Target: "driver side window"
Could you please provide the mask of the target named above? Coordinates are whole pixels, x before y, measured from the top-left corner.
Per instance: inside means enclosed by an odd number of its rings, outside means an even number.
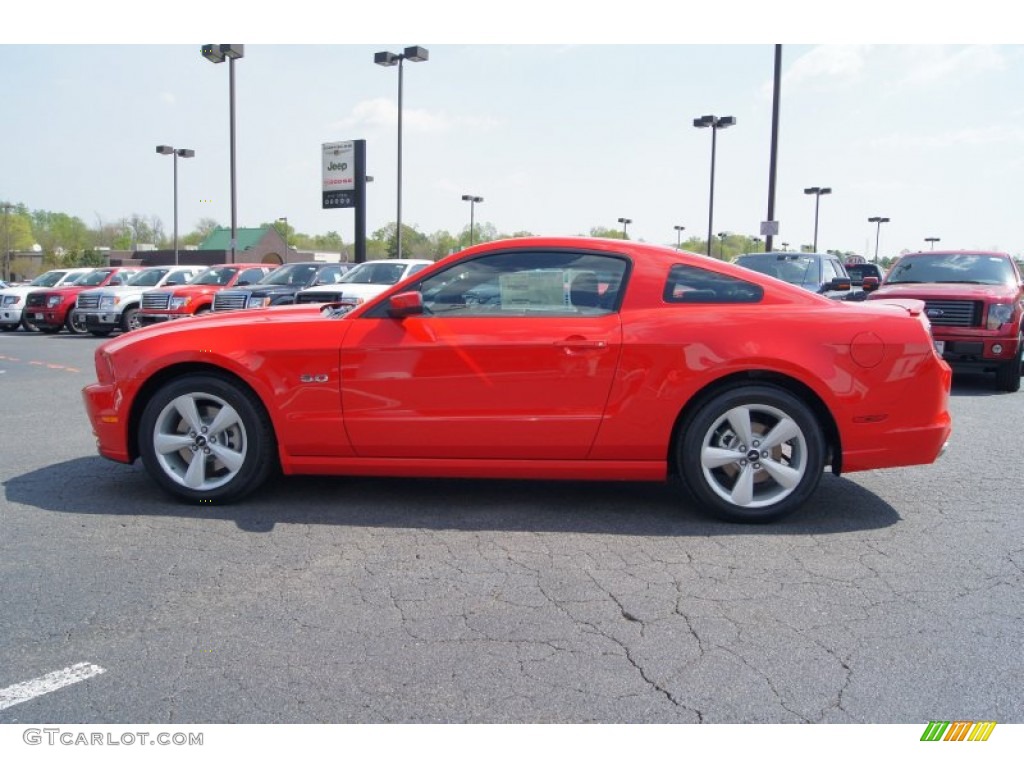
[[[514,251],[483,256],[456,264],[418,284],[427,314],[450,316],[568,316],[609,314],[617,309],[628,268],[627,259],[613,255],[565,251]]]

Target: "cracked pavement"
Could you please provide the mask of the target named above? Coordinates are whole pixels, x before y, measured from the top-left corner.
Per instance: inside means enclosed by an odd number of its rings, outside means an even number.
[[[1024,631],[1024,555],[1019,476],[1024,450],[1008,439],[1010,456],[994,461],[995,432],[1024,432],[1024,394],[995,394],[984,379],[957,379],[953,396],[954,434],[950,451],[934,465],[826,478],[806,509],[779,524],[745,528],[701,517],[672,485],[317,478],[285,478],[252,499],[230,507],[187,507],[162,496],[139,465],[123,467],[97,457],[78,391],[90,380],[95,339],[18,333],[0,335],[6,403],[0,508],[0,688],[87,660],[108,673],[0,712],[0,723],[398,722],[677,723],[925,723],[935,718],[1023,722],[1021,637]],[[63,367],[28,365],[32,358]]]

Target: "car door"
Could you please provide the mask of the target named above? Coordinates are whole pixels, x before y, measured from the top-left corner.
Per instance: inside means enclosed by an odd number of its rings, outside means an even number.
[[[584,459],[589,452],[603,415],[622,346],[618,303],[630,265],[621,257],[583,252],[527,250],[494,253],[459,262],[411,287],[423,296],[424,313],[402,318],[389,317],[386,302],[354,321],[341,353],[342,399],[346,429],[356,453],[362,456],[427,459]]]

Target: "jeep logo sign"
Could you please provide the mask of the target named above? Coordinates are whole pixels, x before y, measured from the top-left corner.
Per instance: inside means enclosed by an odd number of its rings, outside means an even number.
[[[355,141],[341,141],[322,144],[322,195],[324,208],[334,208],[353,207],[355,203]]]

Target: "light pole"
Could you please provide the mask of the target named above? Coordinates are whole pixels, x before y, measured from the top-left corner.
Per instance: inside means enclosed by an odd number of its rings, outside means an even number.
[[[868,218],[868,221],[872,223],[876,223],[876,245],[875,249],[874,262],[878,263],[878,254],[880,234],[880,227],[882,223],[886,223],[891,220],[887,217],[875,216]]]
[[[5,202],[0,206],[4,210],[6,245],[4,259],[4,265],[3,276],[5,280],[10,280],[10,255],[11,251],[10,222],[10,212],[14,207],[10,202]]]
[[[616,220],[622,224],[622,236],[624,240],[627,239],[627,225],[632,223],[633,219],[621,217]]]
[[[940,241],[940,238],[936,237],[927,237],[923,240],[930,243],[931,248],[930,249],[934,251],[935,243]]]
[[[236,262],[237,232],[237,205],[235,131],[235,60],[244,57],[244,45],[238,44],[208,44],[201,47],[201,55],[212,63],[222,63],[225,59],[229,59],[229,100],[230,142],[230,178],[231,200],[231,236],[230,241],[231,263]]]
[[[374,53],[374,63],[387,67],[398,65],[398,112],[397,135],[397,202],[396,225],[397,251],[397,258],[402,259],[402,162],[403,108],[403,61],[408,60],[414,62],[423,62],[429,60],[429,51],[421,46],[409,46],[400,54],[384,51]]]
[[[762,241],[761,237],[752,237],[752,241],[755,247],[755,252],[759,252]]]
[[[719,232],[718,236],[720,240],[720,248],[719,259],[724,261],[724,242],[727,237],[729,233],[727,232]]]
[[[716,144],[717,130],[727,128],[736,124],[736,118],[731,116],[716,117],[715,115],[705,115],[692,121],[695,128],[712,128],[712,140],[710,184],[707,251],[707,255],[711,256],[712,246],[713,218],[715,172]]]
[[[173,156],[173,230],[174,264],[177,266],[179,262],[178,239],[178,182],[177,163],[178,157],[189,158],[196,156],[194,150],[177,148],[167,145],[158,145],[155,151],[159,154]]]
[[[814,232],[813,251],[817,253],[818,235],[818,226],[820,199],[821,196],[831,194],[832,191],[830,187],[812,187],[804,189],[804,193],[809,195],[814,194],[816,199],[815,208]]]
[[[276,221],[284,223],[284,238],[285,249],[284,262],[287,262],[289,246],[288,245],[288,217],[280,217]]]
[[[687,227],[680,225],[675,225],[674,228],[677,233],[677,250],[681,250],[681,234]]]
[[[470,246],[474,245],[474,220],[475,204],[484,202],[484,197],[465,194],[460,198],[464,201],[469,201],[471,210],[470,225]]]

